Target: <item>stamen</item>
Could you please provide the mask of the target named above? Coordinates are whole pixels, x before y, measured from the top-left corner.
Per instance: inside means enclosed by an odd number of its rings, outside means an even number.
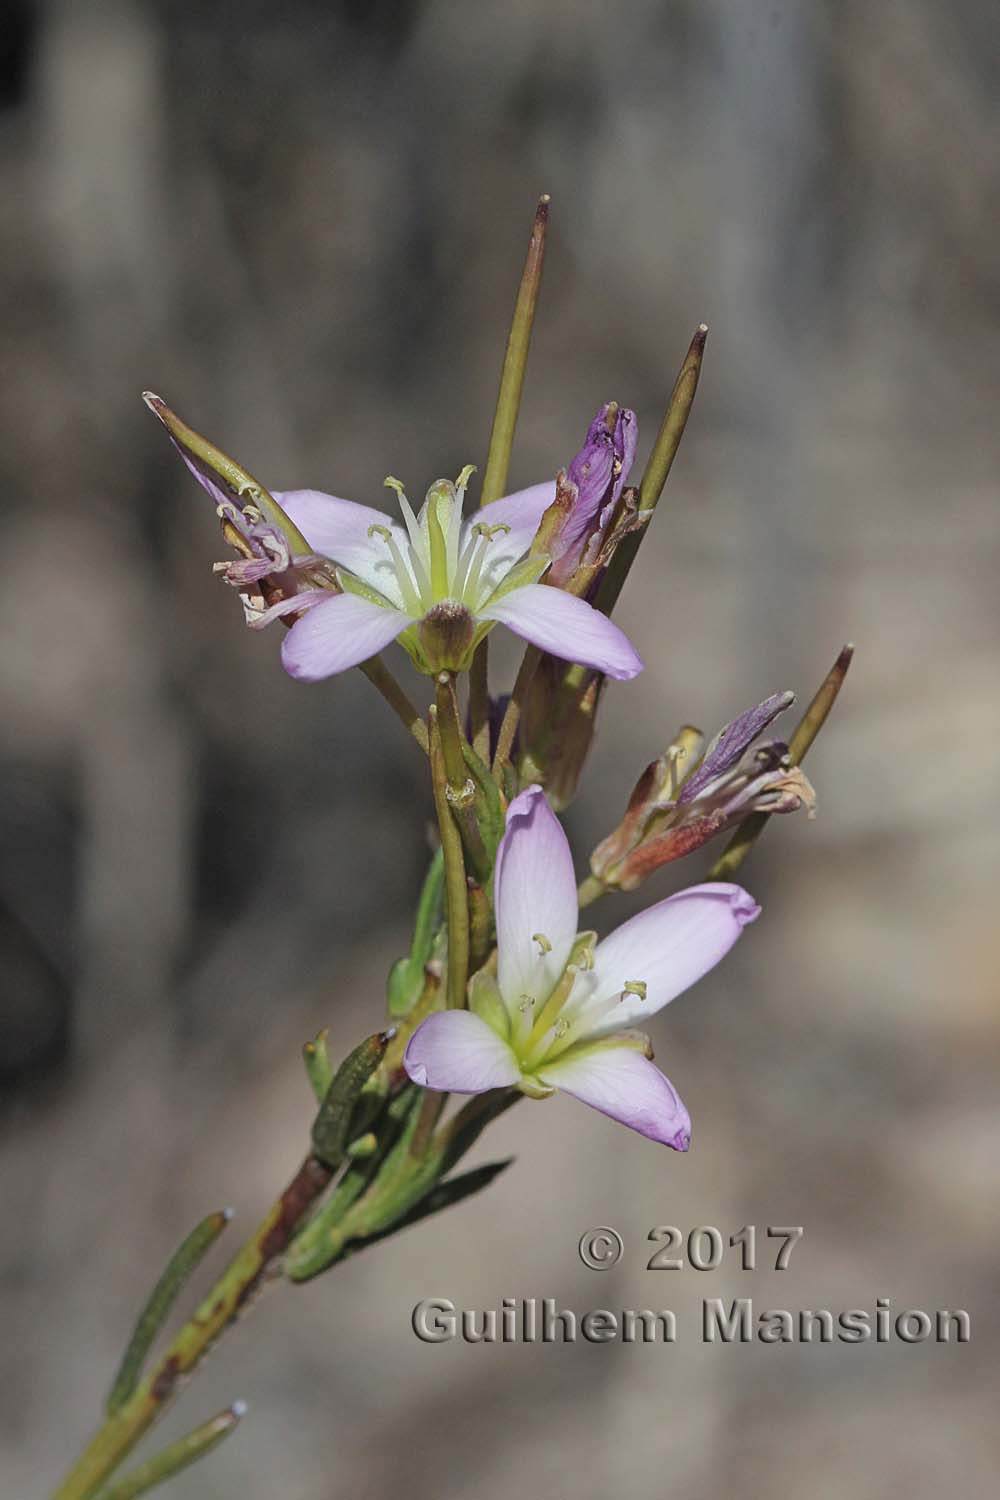
[[[410,613],[416,616],[422,613],[422,606],[419,594],[419,577],[415,588],[413,576],[391,532],[386,541],[405,606]],[[410,560],[414,562],[412,550],[410,550]]]
[[[462,469],[455,482],[456,490],[463,493],[467,486],[472,474],[476,472],[476,465],[466,465]]]
[[[390,532],[385,538],[391,552],[398,579],[408,612],[416,616],[421,615],[432,600],[424,541],[418,521],[407,499],[402,482],[392,476],[387,476],[383,484],[396,493],[400,511],[410,540],[405,560]],[[369,536],[379,527],[369,529]]]
[[[495,536],[507,534],[511,531],[510,525],[506,523],[495,523],[491,525],[481,521],[475,524],[473,530],[481,536],[484,536],[488,541],[492,541]]]
[[[668,747],[666,754],[667,768],[666,800],[675,801],[679,790],[681,775],[681,764],[687,757],[686,749],[678,744],[673,744]]]
[[[521,997],[518,1006],[519,1013],[523,1016],[527,1016],[536,1004],[534,997],[526,994]]]
[[[540,932],[532,935],[532,942],[538,944],[541,954],[544,955],[552,951],[552,943],[544,933]]]
[[[490,544],[490,538],[481,532],[476,540],[476,549],[471,557],[466,578],[463,583],[461,597],[474,611],[478,605],[478,595],[483,567]]]
[[[647,996],[647,984],[642,981],[627,981],[623,987],[622,994],[623,999],[625,994],[637,995],[639,999],[644,1001]]]
[[[570,1024],[568,1020],[561,1016],[557,1021],[554,1028],[554,1032],[556,1040],[562,1040],[568,1033],[570,1029]]]
[[[568,1001],[579,971],[575,964],[569,963],[554,987],[534,1022],[528,1041],[528,1048],[535,1048],[553,1025]]]
[[[421,560],[425,560],[425,553],[424,538],[417,518],[406,496],[400,491],[398,495],[399,506],[410,540],[411,547],[420,553]]]
[[[466,543],[460,554],[455,573],[454,585],[456,597],[474,607],[475,601],[469,586],[475,560],[485,545],[482,535],[477,526],[473,526],[470,530]]]
[[[379,523],[373,523],[368,529],[367,536],[371,538],[377,535],[385,544],[389,552],[393,570],[401,592],[406,610],[413,615],[419,615],[421,611],[421,603],[409,569],[391,532],[390,528]]]

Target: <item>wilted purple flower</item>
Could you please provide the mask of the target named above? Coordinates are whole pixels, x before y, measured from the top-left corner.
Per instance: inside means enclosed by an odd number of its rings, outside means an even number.
[[[477,643],[499,622],[547,653],[594,667],[614,678],[627,680],[642,670],[642,660],[619,628],[580,598],[538,583],[551,564],[547,552],[529,552],[542,516],[554,497],[555,484],[543,483],[499,499],[463,520],[462,505],[471,467],[464,469],[455,483],[443,479],[432,485],[419,512],[415,514],[398,480],[385,481],[397,493],[403,524],[394,523],[379,510],[312,490],[274,492],[272,497],[311,550],[298,556],[273,526],[254,529],[253,508],[237,507],[212,476],[177,443],[191,472],[212,497],[243,559],[221,567],[228,580],[245,591],[273,572],[281,575],[276,601],[262,608],[250,598],[251,624],[261,625],[280,615],[297,615],[281,649],[284,667],[295,678],[313,682],[362,663],[397,638],[422,672],[467,669]],[[166,423],[162,402],[151,407]]]
[[[579,565],[595,563],[610,521],[623,490],[634,459],[638,437],[637,421],[633,412],[612,402],[603,406],[591,423],[583,446],[569,464],[560,488],[559,497],[567,515],[551,546],[552,566],[546,581],[560,586],[567,582]]]
[[[407,1046],[403,1063],[412,1081],[432,1089],[472,1094],[510,1086],[538,1098],[560,1089],[656,1141],[686,1151],[691,1137],[689,1115],[668,1079],[653,1065],[649,1038],[631,1029],[635,1022],[653,1015],[717,964],[760,910],[743,888],[722,882],[685,889],[626,922],[599,944],[594,933],[579,933],[576,885],[568,842],[540,787],[532,785],[511,802],[496,862],[497,969],[495,981],[483,971],[470,983],[470,1010],[436,1011],[417,1027]]]
[[[789,763],[787,743],[771,740],[750,748],[758,735],[794,701],[794,694],[787,692],[771,696],[724,727],[697,761],[704,740],[697,730],[685,729],[666,753],[648,766],[634,789],[621,824],[593,851],[591,871],[603,884],[631,891],[661,865],[694,851],[714,836],[756,812],[779,813],[798,811],[804,805],[811,814],[815,806],[815,793],[801,769]],[[685,767],[695,761],[695,768],[688,774]]]

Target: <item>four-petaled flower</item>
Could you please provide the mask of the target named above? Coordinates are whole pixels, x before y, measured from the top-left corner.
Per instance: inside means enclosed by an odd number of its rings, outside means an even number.
[[[624,923],[600,943],[592,932],[579,933],[576,885],[568,841],[541,788],[532,785],[511,802],[496,862],[495,897],[497,936],[496,978],[482,972],[470,983],[470,1009],[434,1012],[417,1027],[407,1046],[403,1063],[411,1080],[431,1089],[471,1094],[512,1086],[536,1098],[560,1089],[652,1139],[683,1151],[690,1145],[689,1114],[668,1079],[654,1066],[648,1037],[630,1028],[651,1016],[716,965],[760,912],[752,897],[738,885],[715,882],[683,890]]]
[[[572,483],[561,474],[562,508],[550,547],[543,544],[538,525],[557,497],[557,481],[541,483],[492,502],[465,520],[462,511],[470,466],[455,481],[437,480],[416,515],[398,479],[385,480],[397,493],[403,524],[395,523],[382,511],[309,489],[269,494],[234,462],[182,422],[159,397],[147,392],[143,399],[166,428],[191,473],[215,501],[226,539],[240,555],[239,561],[218,564],[217,571],[243,595],[249,625],[257,629],[282,616],[292,622],[281,653],[286,670],[297,679],[315,682],[360,664],[397,639],[423,673],[467,670],[477,644],[499,622],[543,651],[626,681],[642,671],[643,662],[623,632],[603,614],[561,587],[568,556],[609,520],[635,448],[635,416],[612,405],[601,409],[570,469]]]
[[[297,679],[318,680],[358,664],[398,638],[421,671],[465,670],[479,641],[499,622],[526,640],[559,657],[592,666],[619,680],[630,679],[642,669],[642,660],[621,630],[584,601],[538,582],[550,564],[548,554],[529,552],[541,517],[555,494],[555,483],[543,483],[490,503],[465,520],[461,511],[470,469],[463,470],[455,484],[443,479],[432,485],[419,512],[415,515],[398,480],[386,481],[397,492],[404,525],[392,522],[382,511],[308,489],[274,496],[317,553],[335,565],[343,593],[316,590],[300,594],[301,615],[282,644],[285,669]]]

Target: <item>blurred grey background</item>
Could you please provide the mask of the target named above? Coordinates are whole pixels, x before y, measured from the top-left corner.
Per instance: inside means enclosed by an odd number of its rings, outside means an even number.
[[[306,1289],[274,1289],[215,1356],[169,1420],[178,1433],[238,1395],[252,1406],[239,1435],[171,1490],[178,1500],[498,1497],[526,1488],[587,1499],[798,1493],[825,1500],[991,1494],[996,1470],[998,928],[996,918],[997,665],[997,10],[982,0],[808,0],[459,3],[453,0],[193,4],[188,0],[6,0],[0,68],[3,557],[0,746],[0,1064],[3,1201],[0,1366],[4,1494],[43,1495],[85,1441],[138,1304],[181,1234],[208,1209],[230,1202],[246,1229],[298,1162],[310,1112],[298,1047],[324,1023],[341,1051],[380,1021],[385,968],[403,948],[431,810],[419,757],[358,673],[310,689],[282,675],[275,629],[255,637],[209,566],[221,553],[214,517],[137,398],[150,385],[276,489],[311,485],[379,505],[390,471],[414,492],[484,455],[505,331],[536,193],[554,195],[548,265],[512,479],[546,478],[571,456],[597,404],[613,397],[637,409],[646,450],[693,328],[712,325],[701,392],[667,495],[619,614],[650,664],[641,679],[606,695],[600,741],[568,825],[582,866],[642,767],[685,719],[712,729],[774,689],[812,690],[846,638],[859,650],[842,702],[810,761],[821,815],[773,825],[744,873],[766,914],[722,968],[654,1024],[658,1051],[694,1116],[694,1149],[678,1159],[567,1100],[519,1106],[479,1148],[519,1162],[474,1203],[362,1255]],[[412,1304],[434,1294],[475,1309],[546,1294],[575,1309],[673,1306],[683,1329],[674,1348],[422,1346],[408,1327]],[[966,1307],[974,1325],[970,1346],[703,1347],[694,1315],[702,1296],[743,1296],[763,1307]],[[646,1273],[650,1227],[804,1225],[788,1272]],[[579,1234],[608,1222],[626,1238],[624,1262],[602,1277],[577,1261]],[[708,858],[660,874],[643,900],[701,877]],[[610,898],[596,913],[605,930],[631,908]]]

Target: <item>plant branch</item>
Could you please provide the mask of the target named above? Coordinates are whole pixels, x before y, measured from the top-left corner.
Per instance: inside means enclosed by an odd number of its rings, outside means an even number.
[[[541,649],[529,644],[524,654],[500,728],[493,765],[493,776],[499,780],[503,766],[510,758],[526,695],[542,657]]]
[[[413,737],[424,753],[428,754],[428,741],[427,730],[420,714],[396,679],[385,665],[380,656],[376,655],[361,663],[359,668],[381,694],[390,707]]]
[[[177,1334],[161,1360],[118,1411],[105,1422],[70,1473],[55,1492],[53,1500],[89,1500],[172,1402],[184,1377],[191,1373],[225,1330],[236,1320],[255,1292],[262,1287],[302,1219],[331,1180],[332,1171],[310,1155],[184,1327]]]

